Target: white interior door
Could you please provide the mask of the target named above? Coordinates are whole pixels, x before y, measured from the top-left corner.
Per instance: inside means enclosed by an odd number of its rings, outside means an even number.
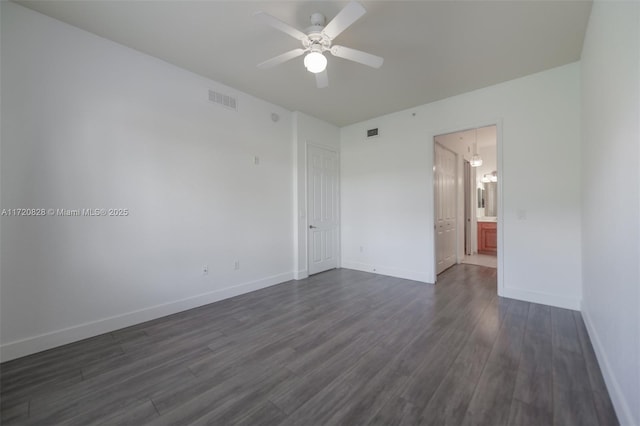
[[[309,274],[313,274],[338,267],[338,228],[339,224],[338,205],[338,166],[337,153],[317,146],[308,145],[308,218],[309,222],[308,237],[309,244],[308,257],[308,264]]]
[[[436,253],[436,273],[438,274],[456,263],[456,226],[457,222],[456,205],[456,155],[452,152],[442,147],[439,143],[435,143],[434,177],[435,211]]]

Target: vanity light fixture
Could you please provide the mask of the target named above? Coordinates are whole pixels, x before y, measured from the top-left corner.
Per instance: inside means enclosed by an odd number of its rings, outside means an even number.
[[[484,174],[481,180],[484,183],[497,182],[497,171],[493,171],[492,173],[488,174]]]

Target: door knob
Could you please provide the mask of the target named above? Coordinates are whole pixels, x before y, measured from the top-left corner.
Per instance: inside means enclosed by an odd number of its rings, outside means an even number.
[[[309,229],[315,229],[318,227],[311,225],[309,225]]]

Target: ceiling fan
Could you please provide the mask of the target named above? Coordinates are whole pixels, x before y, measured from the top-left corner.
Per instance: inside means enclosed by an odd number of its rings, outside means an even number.
[[[267,24],[293,37],[302,43],[302,48],[294,49],[258,64],[258,68],[265,69],[273,67],[305,54],[304,63],[307,70],[315,74],[317,87],[323,88],[328,86],[328,75],[326,70],[327,62],[324,52],[329,52],[334,56],[353,61],[378,69],[383,63],[383,58],[378,56],[340,45],[332,45],[332,41],[346,29],[366,13],[364,7],[356,1],[351,1],[325,26],[326,18],[320,13],[314,13],[310,16],[311,26],[303,32],[271,15],[261,11],[253,14]]]

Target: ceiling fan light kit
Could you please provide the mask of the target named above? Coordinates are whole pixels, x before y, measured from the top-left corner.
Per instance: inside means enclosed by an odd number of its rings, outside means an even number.
[[[305,33],[265,12],[256,12],[254,15],[269,25],[289,35],[302,43],[302,48],[292,50],[258,64],[258,68],[265,69],[270,68],[306,54],[304,60],[305,69],[316,75],[317,88],[328,87],[328,76],[326,71],[327,59],[323,52],[329,52],[334,56],[360,63],[375,68],[382,66],[383,58],[351,48],[332,44],[333,40],[341,33],[366,13],[364,7],[356,1],[351,1],[325,26],[326,18],[320,13],[313,13],[310,17],[311,26],[307,28]]]
[[[312,73],[319,73],[325,70],[327,65],[327,60],[325,56],[320,52],[312,51],[305,56],[304,60],[304,64],[307,70]]]

